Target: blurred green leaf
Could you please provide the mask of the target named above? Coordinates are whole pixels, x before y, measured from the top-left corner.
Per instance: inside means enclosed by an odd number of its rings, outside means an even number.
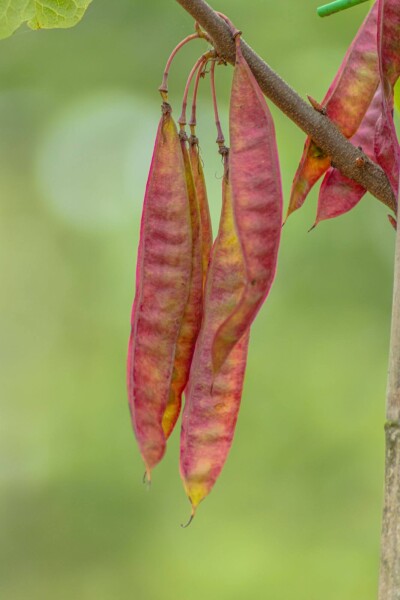
[[[8,37],[13,34],[15,30],[19,28],[21,24],[27,21],[33,17],[35,13],[35,8],[33,0],[12,0],[11,2],[8,0],[0,0],[0,38],[2,39]]]
[[[69,28],[77,24],[82,18],[88,6],[92,0],[0,0],[0,39],[6,38],[12,35],[22,24],[27,23],[31,29]]]

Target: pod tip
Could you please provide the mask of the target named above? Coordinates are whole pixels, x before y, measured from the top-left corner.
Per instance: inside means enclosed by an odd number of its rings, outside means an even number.
[[[190,516],[189,519],[186,524],[181,524],[181,528],[185,528],[189,527],[193,520],[196,512],[196,508],[192,505],[192,511]]]
[[[146,465],[146,469],[143,476],[142,481],[146,488],[148,492],[151,488],[151,482],[152,484],[151,477],[151,471]]]
[[[318,221],[315,221],[313,225],[312,225],[310,229],[308,229],[308,233],[309,233],[315,229],[318,223]]]

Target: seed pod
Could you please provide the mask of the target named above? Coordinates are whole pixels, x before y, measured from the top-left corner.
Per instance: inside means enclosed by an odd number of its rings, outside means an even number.
[[[199,332],[202,314],[203,288],[203,266],[202,245],[200,223],[200,214],[193,174],[187,146],[187,137],[182,129],[180,135],[180,142],[184,165],[190,208],[192,247],[191,253],[192,263],[189,294],[182,321],[177,343],[169,399],[163,416],[162,425],[166,439],[170,435],[180,414],[182,399],[182,394],[187,382],[196,340]]]
[[[146,190],[142,217],[136,278],[136,291],[132,314],[127,366],[128,395],[133,427],[146,468],[148,478],[152,468],[160,461],[165,451],[165,436],[162,426],[162,420],[169,397],[176,345],[189,292],[192,264],[192,236],[187,186],[183,158],[176,126],[171,116],[171,107],[164,102],[163,112],[158,129]]]
[[[382,113],[376,127],[375,138],[375,151],[376,159],[387,175],[393,189],[396,199],[398,194],[400,165],[399,146],[393,120],[394,86],[400,74],[400,6],[398,1],[392,0],[379,0],[378,5],[379,9],[378,24],[378,49],[380,74],[384,93],[382,99]]]
[[[321,186],[319,194],[316,220],[314,226],[323,220],[337,217],[349,211],[354,208],[367,191],[362,186],[344,175],[337,169],[331,167],[326,174]],[[374,151],[374,135],[376,124],[382,110],[382,88],[379,86],[359,128],[356,133],[351,139],[352,145],[362,148],[363,152],[374,161],[375,156]]]
[[[210,214],[205,181],[201,158],[199,152],[198,140],[195,135],[191,135],[189,139],[189,156],[193,174],[200,214],[200,225],[201,233],[202,255],[203,282],[204,284],[208,268],[213,240],[211,219]]]
[[[282,223],[282,192],[278,157],[273,120],[262,93],[241,51],[239,35],[237,38],[236,62],[232,86],[230,108],[230,143],[229,176],[232,189],[233,206],[235,222],[245,262],[245,288],[239,302],[220,326],[213,344],[213,363],[215,374],[219,371],[229,353],[251,324],[269,293],[275,275]]]
[[[203,320],[192,363],[182,420],[180,463],[181,474],[186,492],[192,505],[192,517],[198,505],[212,489],[222,469],[231,446],[241,398],[248,343],[248,331],[243,337],[230,354],[219,373],[214,377],[212,365],[212,345],[218,328],[241,298],[244,289],[245,265],[235,225],[229,184],[225,176],[223,182],[223,206],[218,234],[214,244],[206,282]]]
[[[378,45],[379,65],[381,76],[393,88],[400,74],[400,9],[398,0],[380,0],[377,2],[378,8]],[[392,96],[392,91],[387,84],[385,88],[386,95]]]
[[[371,9],[348,50],[340,67],[322,103],[329,118],[347,138],[353,136],[357,130],[378,86],[379,80],[376,43],[377,19],[377,2]],[[330,160],[316,144],[308,137],[305,144],[303,154],[292,185],[290,201],[287,216],[302,206],[308,193],[316,182],[330,166]]]

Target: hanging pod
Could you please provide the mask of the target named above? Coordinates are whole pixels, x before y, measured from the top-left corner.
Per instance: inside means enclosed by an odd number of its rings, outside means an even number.
[[[165,452],[166,438],[162,423],[169,397],[177,344],[185,309],[189,295],[192,269],[192,229],[186,176],[180,141],[176,126],[172,118],[170,104],[164,103],[162,107],[162,116],[158,128],[143,206],[136,277],[136,291],[132,312],[127,367],[127,381],[129,402],[133,427],[149,478],[151,469],[160,461]]]
[[[378,3],[375,3],[366,17],[347,52],[337,73],[321,104],[325,109],[327,117],[336,125],[346,138],[352,137],[357,130],[371,102],[379,82],[379,78],[376,43]],[[321,176],[327,171],[331,164],[330,157],[326,156],[311,139],[307,136],[301,160],[293,181],[287,217],[293,212],[302,206],[308,193]]]
[[[177,342],[169,398],[162,420],[162,424],[166,439],[172,433],[180,413],[182,402],[182,395],[187,383],[196,340],[199,332],[201,322],[203,306],[203,289],[211,243],[211,226],[204,177],[198,155],[193,144],[188,145],[188,139],[185,131],[187,98],[193,77],[197,72],[194,96],[197,92],[200,74],[207,61],[209,52],[198,59],[189,74],[185,88],[182,106],[182,112],[179,119],[180,127],[179,137],[185,172],[190,210],[192,241],[191,257],[192,261],[188,300],[185,309]]]
[[[367,190],[358,183],[342,174],[337,168],[330,167],[325,176],[321,185],[319,193],[316,219],[314,226],[324,220],[340,216],[354,208],[365,194]],[[375,160],[374,145],[374,137],[376,124],[382,112],[382,88],[379,86],[369,107],[356,133],[351,139],[352,145],[362,148],[363,151],[370,159]]]
[[[192,363],[188,385],[185,395],[186,399],[182,420],[180,455],[180,470],[185,489],[192,506],[192,517],[200,502],[208,495],[215,483],[222,469],[231,446],[240,403],[247,355],[248,339],[248,331],[232,351],[218,374],[214,375],[212,363],[212,347],[218,328],[241,298],[244,289],[245,273],[244,259],[236,229],[233,211],[230,185],[228,179],[227,160],[225,156],[226,168],[222,186],[223,192],[223,203],[218,234],[213,247],[206,280],[203,319]]]
[[[180,469],[185,489],[192,506],[192,518],[198,505],[211,491],[226,461],[232,442],[241,399],[247,355],[250,326],[270,288],[274,277],[282,223],[282,194],[273,122],[263,96],[241,52],[239,39],[237,37],[237,57],[232,86],[230,113],[230,133],[231,147],[228,158],[225,154],[225,170],[222,189],[223,199],[219,231],[213,247],[206,281],[203,320],[192,363],[182,420]]]
[[[244,288],[238,303],[234,305],[217,331],[213,344],[213,363],[214,373],[218,372],[232,349],[248,329],[269,293],[275,275],[282,223],[282,194],[279,162],[273,120],[263,95],[249,67],[242,54],[239,35],[236,35],[236,61],[231,92],[229,126],[230,137],[229,177],[232,190],[232,199],[235,224],[244,260]]]
[[[374,145],[376,160],[386,173],[396,197],[398,197],[400,164],[399,145],[393,120],[394,94],[394,86],[400,75],[400,5],[398,0],[378,0],[378,34],[377,38],[378,44],[379,68],[383,92],[382,99],[382,113],[376,127]]]
[[[211,219],[210,214],[205,179],[199,149],[199,144],[198,139],[195,135],[191,135],[189,139],[189,155],[195,186],[200,215],[201,245],[203,280],[204,285],[208,268],[213,240]]]
[[[191,253],[191,271],[188,297],[183,316],[177,342],[169,398],[162,420],[162,424],[166,439],[170,435],[180,414],[183,393],[187,382],[196,340],[199,332],[202,314],[203,292],[203,262],[200,211],[187,143],[187,137],[183,129],[179,134],[189,200],[192,244]]]

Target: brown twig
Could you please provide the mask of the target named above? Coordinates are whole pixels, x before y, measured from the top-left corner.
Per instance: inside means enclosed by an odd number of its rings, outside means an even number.
[[[354,146],[343,136],[332,122],[324,115],[315,110],[306,102],[241,39],[241,47],[244,56],[265,95],[285,114],[306,133],[311,136],[314,141],[327,155],[331,157],[337,168],[345,175],[353,179],[390,208],[395,211],[396,201],[393,192],[385,173],[377,164],[372,161],[358,148]],[[235,57],[235,45],[229,25],[203,0],[176,0],[180,5],[192,16],[211,37],[219,56],[228,62],[234,65]],[[365,163],[359,167],[356,160],[361,157]]]

